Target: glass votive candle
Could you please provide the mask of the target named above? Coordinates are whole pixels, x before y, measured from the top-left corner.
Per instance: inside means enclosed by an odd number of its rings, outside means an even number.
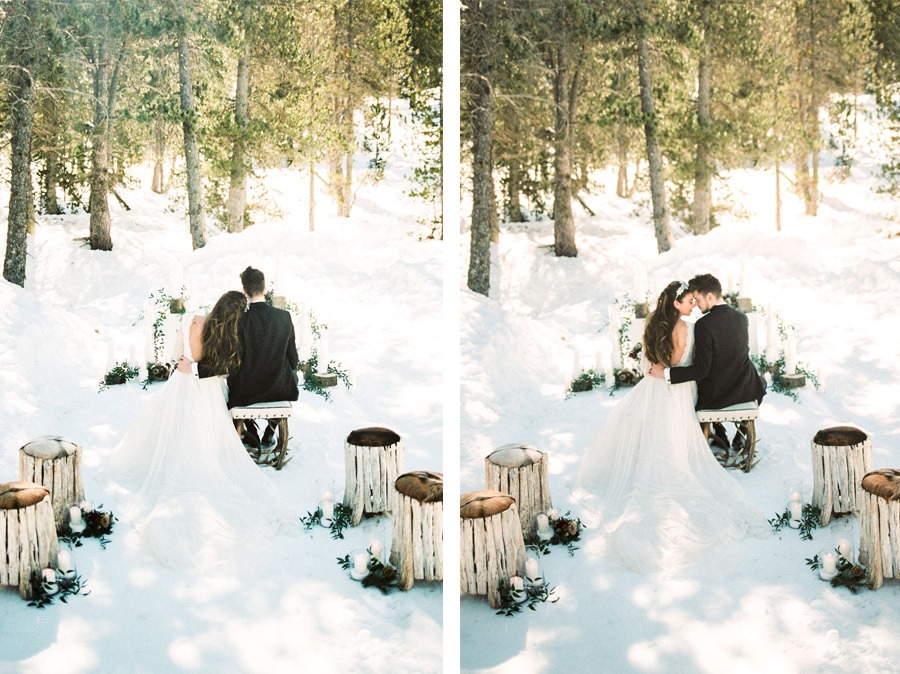
[[[837,562],[837,554],[832,550],[821,550],[818,555],[820,564],[819,569],[820,579],[829,581],[838,575]]]
[[[366,549],[354,549],[350,554],[350,575],[352,579],[360,581],[368,575],[369,553]]]

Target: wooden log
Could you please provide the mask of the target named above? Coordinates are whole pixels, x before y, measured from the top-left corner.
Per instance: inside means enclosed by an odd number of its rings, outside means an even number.
[[[20,480],[42,485],[50,491],[56,525],[58,529],[69,522],[69,507],[81,504],[84,499],[84,491],[81,474],[81,460],[82,448],[72,441],[59,436],[47,436],[37,437],[24,445],[19,450]]]
[[[460,574],[461,593],[485,595],[490,606],[497,609],[500,605],[502,587],[516,570],[516,559],[524,547],[524,542],[519,514],[513,499],[508,495],[495,490],[483,490],[462,495],[460,511]]]
[[[862,499],[862,489],[860,477],[871,470],[871,437],[859,428],[848,426],[840,426],[820,430],[814,437],[811,444],[813,476],[813,485],[812,504],[822,510],[820,525],[826,526],[834,514],[860,513]]]
[[[485,458],[485,488],[509,494],[515,499],[524,536],[530,539],[535,533],[535,516],[546,511],[552,505],[548,477],[548,455],[534,447],[522,444],[508,444],[497,449]]]
[[[403,461],[404,447],[403,441],[397,433],[389,429],[378,427],[371,427],[357,430],[350,433],[345,441],[345,479],[344,504],[352,510],[351,523],[354,527],[361,521],[364,513],[372,514],[393,511],[394,484],[399,476]]]
[[[20,506],[8,502],[0,511],[0,584],[17,587],[22,598],[33,599],[33,582],[40,578],[42,569],[57,563],[58,545],[53,506],[49,493],[39,485],[32,485],[33,489],[43,491],[43,497],[40,501]]]
[[[786,388],[791,389],[804,387],[806,383],[805,375],[801,374],[782,374],[778,379],[780,384]]]
[[[335,387],[339,381],[337,375],[333,373],[321,372],[315,372],[305,375],[312,385],[321,388]]]

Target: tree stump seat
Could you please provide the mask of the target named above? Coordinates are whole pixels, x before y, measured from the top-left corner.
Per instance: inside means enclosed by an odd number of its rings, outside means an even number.
[[[493,609],[501,606],[502,587],[517,570],[518,559],[524,552],[524,539],[515,500],[511,495],[495,490],[480,490],[463,494],[460,499],[460,570],[461,594],[486,595],[489,604]]]
[[[697,411],[697,417],[703,431],[705,439],[709,441],[711,430],[711,424],[716,423],[732,422],[736,429],[735,439],[730,446],[713,448],[713,452],[720,463],[726,468],[739,467],[745,472],[749,472],[754,465],[756,438],[755,421],[760,413],[756,400],[733,405],[719,409],[703,409]]]
[[[19,481],[38,483],[47,488],[52,502],[56,527],[60,528],[69,521],[69,508],[80,504],[84,499],[84,490],[81,475],[82,448],[76,443],[60,436],[48,435],[35,438],[19,448]]]
[[[58,542],[53,504],[48,487],[33,482],[20,481],[0,484],[0,586],[16,586],[22,599],[32,599],[34,586],[41,581],[42,569],[57,566]]]
[[[345,478],[344,505],[351,509],[351,525],[355,526],[359,524],[364,514],[390,513],[394,510],[395,483],[399,477],[404,455],[404,444],[402,438],[393,430],[382,427],[367,427],[352,431],[345,440]]]
[[[268,451],[264,448],[247,450],[257,464],[273,466],[276,470],[280,470],[289,460],[287,453],[289,436],[288,421],[293,411],[291,401],[270,402],[256,403],[251,405],[234,407],[230,411],[236,430],[239,435],[243,434],[245,422],[249,420],[266,419],[277,419],[276,440],[275,446]]]
[[[881,469],[865,474],[860,483],[861,491],[859,560],[868,567],[869,579],[869,587],[874,590],[882,586],[885,579],[900,578],[900,470],[892,469]]]
[[[395,509],[392,514],[392,540],[390,561],[399,571],[399,589],[410,590],[415,580],[438,581],[443,579],[442,530],[443,504],[443,474],[426,471],[416,471],[403,474],[395,481]]]
[[[485,458],[485,487],[510,495],[515,499],[524,536],[531,537],[535,532],[535,515],[545,512],[552,503],[548,481],[548,455],[533,446],[525,444],[507,444],[498,448]]]
[[[836,426],[818,431],[814,437],[811,446],[812,456],[813,484],[812,505],[821,508],[820,525],[826,526],[834,514],[858,513],[863,504],[862,478],[871,470],[872,455],[871,438],[862,430],[852,426]]]

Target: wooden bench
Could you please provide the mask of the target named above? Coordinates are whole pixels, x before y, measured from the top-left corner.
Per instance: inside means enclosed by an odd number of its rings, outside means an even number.
[[[252,405],[235,407],[230,410],[239,437],[243,433],[245,420],[267,419],[277,419],[276,445],[268,450],[262,447],[258,450],[248,448],[248,452],[257,464],[273,466],[276,470],[280,470],[287,463],[288,429],[288,420],[292,414],[292,406],[290,401],[256,403]]]
[[[759,414],[758,404],[754,401],[740,403],[721,409],[708,409],[698,410],[697,417],[706,439],[709,439],[711,425],[716,422],[731,422],[735,424],[738,441],[736,448],[733,444],[724,448],[717,448],[712,451],[721,464],[726,468],[739,467],[745,472],[749,472],[754,465],[754,459],[756,440],[755,421]]]

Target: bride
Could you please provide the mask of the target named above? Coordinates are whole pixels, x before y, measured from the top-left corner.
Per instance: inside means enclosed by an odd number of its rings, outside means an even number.
[[[228,291],[216,303],[208,316],[185,315],[176,340],[175,356],[203,362],[218,375],[202,379],[176,371],[131,423],[114,449],[107,469],[114,495],[120,500],[142,543],[166,566],[206,569],[226,565],[241,551],[257,551],[257,546],[280,530],[294,529],[296,517],[275,493],[275,488],[248,455],[236,432],[226,405],[225,374],[239,363],[237,323],[248,305],[245,295],[238,291]]]
[[[594,495],[587,505],[599,518],[611,544],[629,567],[640,572],[675,571],[725,551],[728,541],[736,541],[749,532],[763,533],[764,515],[746,499],[740,486],[715,459],[701,431],[695,414],[696,382],[670,386],[665,380],[647,376],[651,362],[680,367],[691,364],[693,355],[693,324],[683,320],[694,308],[694,299],[685,282],[672,281],[659,296],[655,311],[648,317],[643,338],[642,366],[645,376],[613,410],[584,454],[575,484]]]

